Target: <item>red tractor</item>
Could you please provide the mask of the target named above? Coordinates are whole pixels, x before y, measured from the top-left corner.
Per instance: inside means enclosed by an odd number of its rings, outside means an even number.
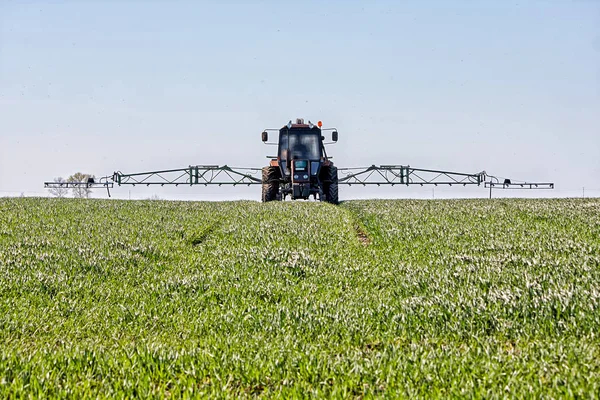
[[[270,164],[262,169],[262,201],[264,202],[284,200],[288,195],[293,199],[307,199],[311,196],[316,199],[334,204],[338,204],[338,172],[332,161],[328,159],[325,147],[325,138],[320,120],[315,126],[312,122],[304,123],[304,119],[297,119],[295,123],[290,122],[278,130],[278,143],[269,143],[278,146],[277,156],[272,158]],[[332,128],[332,144],[338,141],[338,132]],[[268,129],[262,133],[262,142],[268,142]]]

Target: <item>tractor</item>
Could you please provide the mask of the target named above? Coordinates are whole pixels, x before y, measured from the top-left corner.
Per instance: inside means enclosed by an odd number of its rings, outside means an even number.
[[[271,157],[270,164],[262,169],[262,201],[265,202],[285,200],[288,195],[292,200],[301,199],[307,199],[311,196],[315,199],[334,204],[338,204],[338,173],[337,168],[327,155],[321,120],[315,125],[310,122],[304,124],[304,120],[299,118],[293,124],[292,121],[278,130],[278,139],[277,143],[267,143],[277,145],[277,157]],[[338,130],[332,130],[332,143],[338,142]],[[262,142],[268,142],[268,129],[262,132]]]

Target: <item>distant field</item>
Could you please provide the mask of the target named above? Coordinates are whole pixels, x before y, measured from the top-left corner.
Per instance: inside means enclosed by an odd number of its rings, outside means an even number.
[[[120,397],[255,396],[278,397],[446,397],[450,396],[503,397],[587,397],[600,395],[600,200],[350,201],[338,206],[316,203],[190,202],[29,199],[0,199],[0,396]]]

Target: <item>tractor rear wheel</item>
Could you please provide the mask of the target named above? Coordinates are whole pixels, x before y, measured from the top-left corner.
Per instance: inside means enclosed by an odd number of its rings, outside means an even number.
[[[325,169],[324,179],[323,192],[325,196],[325,201],[329,203],[335,204],[339,204],[338,189],[338,174],[337,167],[331,166]]]
[[[262,202],[266,202],[278,200],[280,172],[278,167],[269,166],[262,169]]]

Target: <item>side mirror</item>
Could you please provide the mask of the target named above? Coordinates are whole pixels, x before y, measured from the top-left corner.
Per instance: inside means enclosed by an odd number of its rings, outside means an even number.
[[[261,137],[263,142],[267,142],[268,140],[268,133],[267,131],[263,131]]]
[[[335,142],[339,141],[338,140],[338,133],[337,131],[333,131],[332,134],[332,140]]]

